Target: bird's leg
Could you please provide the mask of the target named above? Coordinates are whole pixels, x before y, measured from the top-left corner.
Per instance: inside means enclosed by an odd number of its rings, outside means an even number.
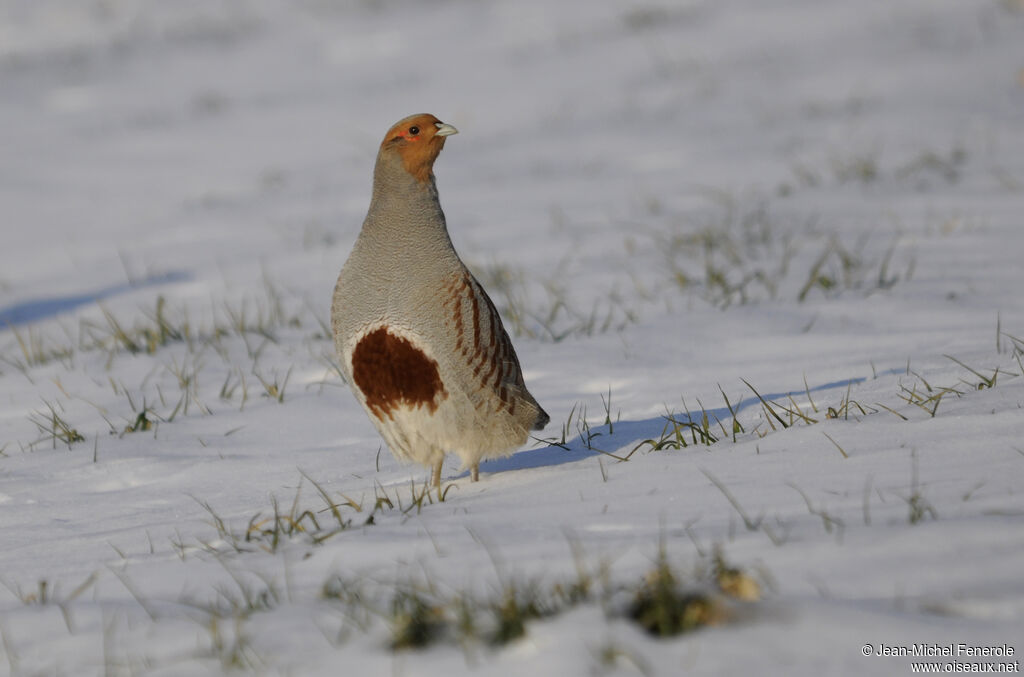
[[[475,463],[471,468],[471,482],[477,482],[479,478],[479,463]]]
[[[442,469],[443,459],[435,464],[432,469],[431,481],[433,486],[440,492],[441,474]]]

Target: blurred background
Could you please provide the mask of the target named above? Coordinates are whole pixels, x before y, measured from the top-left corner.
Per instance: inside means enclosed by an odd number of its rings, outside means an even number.
[[[552,303],[535,282],[548,282],[586,308],[619,293],[633,307],[663,286],[718,303],[741,300],[734,290],[709,291],[704,253],[667,262],[664,251],[686,247],[680,236],[766,208],[788,222],[786,238],[800,240],[827,203],[827,229],[860,229],[870,219],[874,231],[916,230],[878,218],[885,193],[928,195],[940,221],[950,215],[940,203],[971,165],[992,191],[1021,181],[1005,164],[1022,155],[1022,14],[1019,2],[678,2],[320,1],[3,0],[0,6],[0,202],[3,206],[0,307],[43,297],[96,293],[168,274],[182,276],[172,294],[185,298],[252,282],[266,271],[325,302],[367,206],[373,158],[382,133],[396,120],[413,112],[431,112],[461,129],[438,164],[439,184],[455,242],[465,257],[506,285],[526,276],[520,295],[547,310]],[[805,283],[794,275],[792,295]],[[627,313],[608,310],[620,324]],[[878,237],[883,253],[892,241]]]

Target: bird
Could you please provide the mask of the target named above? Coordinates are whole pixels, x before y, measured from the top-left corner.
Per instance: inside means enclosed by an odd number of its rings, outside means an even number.
[[[400,120],[388,130],[379,148],[373,174],[372,198],[359,234],[337,280],[331,303],[331,324],[335,348],[342,371],[355,396],[396,458],[430,467],[432,485],[440,492],[442,464],[447,453],[455,454],[477,482],[481,460],[509,455],[526,442],[531,431],[541,430],[551,419],[526,387],[518,357],[493,302],[453,248],[432,168],[448,137],[459,131],[431,114],[416,114]]]

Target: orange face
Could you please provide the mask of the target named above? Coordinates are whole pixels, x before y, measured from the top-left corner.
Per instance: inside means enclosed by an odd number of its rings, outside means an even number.
[[[455,128],[440,121],[434,116],[429,114],[419,114],[405,118],[392,127],[386,135],[381,147],[382,152],[397,152],[401,158],[405,169],[419,181],[425,181],[431,177],[433,164],[444,145],[445,137],[456,133]]]

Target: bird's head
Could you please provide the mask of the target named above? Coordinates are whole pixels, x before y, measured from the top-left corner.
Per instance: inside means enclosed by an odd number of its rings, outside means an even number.
[[[444,145],[446,137],[457,133],[456,128],[439,120],[431,114],[417,114],[405,118],[394,125],[387,133],[381,145],[381,154],[394,153],[400,158],[406,171],[419,181],[426,181],[431,177],[433,164]]]

